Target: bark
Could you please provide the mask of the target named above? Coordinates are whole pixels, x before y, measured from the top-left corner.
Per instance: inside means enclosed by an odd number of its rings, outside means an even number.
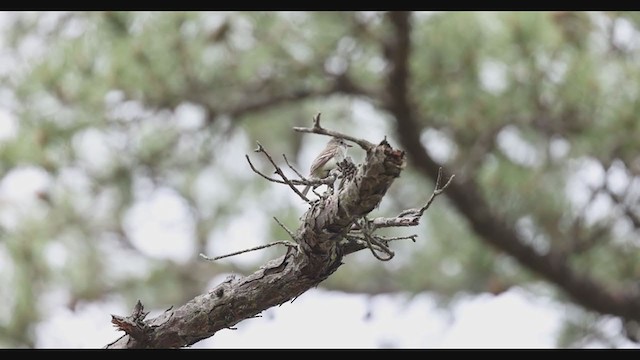
[[[345,182],[344,186],[323,200],[312,203],[295,235],[298,247],[289,247],[285,255],[269,262],[249,276],[229,279],[206,293],[198,296],[179,308],[168,310],[160,316],[147,320],[143,306],[138,303],[129,317],[113,316],[112,322],[127,334],[105,347],[110,348],[176,348],[190,345],[213,335],[219,330],[232,327],[242,320],[255,317],[262,311],[296,298],[325,279],[338,269],[345,254],[363,249],[362,245],[345,242],[344,237],[356,221],[377,207],[391,184],[401,173],[405,160],[403,152],[392,149],[387,142],[382,143],[369,149],[365,161],[358,169],[355,176]]]
[[[508,220],[493,212],[481,193],[474,179],[461,174],[446,193],[453,205],[485,243],[515,258],[520,264],[538,274],[565,292],[577,303],[587,308],[605,314],[619,316],[625,319],[640,321],[640,299],[633,289],[614,288],[593,278],[589,274],[576,271],[566,260],[565,256],[552,249],[545,253],[539,253],[525,242]],[[410,35],[411,31],[410,14],[406,12],[391,12],[386,16],[394,29],[385,47],[385,53],[390,64],[386,87],[387,93],[386,108],[396,119],[396,129],[400,140],[417,170],[434,180],[441,164],[436,163],[425,150],[420,141],[421,128],[419,124],[429,122],[419,118],[408,94],[410,74],[409,61],[411,50]]]

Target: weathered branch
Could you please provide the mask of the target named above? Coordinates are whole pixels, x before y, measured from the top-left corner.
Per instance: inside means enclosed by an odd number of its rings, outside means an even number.
[[[425,204],[420,209],[408,209],[403,211],[395,217],[391,218],[383,217],[378,217],[368,221],[369,226],[373,226],[374,228],[397,227],[415,226],[419,225],[419,221],[425,211],[429,208],[436,196],[440,195],[451,183],[455,175],[451,175],[447,182],[441,187],[440,183],[442,172],[441,166],[438,170],[438,175],[435,183],[435,187],[431,195]],[[351,230],[357,230],[361,228],[360,223],[353,224]]]
[[[187,346],[211,336],[221,329],[230,328],[244,319],[250,318],[271,307],[296,298],[328,277],[341,265],[344,252],[349,250],[350,242],[343,241],[354,223],[377,207],[391,184],[400,174],[405,165],[405,153],[394,149],[384,141],[368,150],[364,163],[358,168],[354,176],[347,179],[342,187],[328,196],[312,203],[310,208],[302,217],[302,223],[294,234],[298,247],[287,247],[287,253],[279,258],[270,261],[251,275],[238,279],[232,278],[181,306],[150,320],[139,320],[143,335],[129,327],[119,327],[128,334],[106,346],[110,348],[173,348]]]
[[[148,336],[151,331],[150,327],[144,323],[144,320],[148,314],[148,312],[144,312],[144,308],[141,302],[138,300],[130,316],[125,317],[114,315],[112,315],[112,324],[120,330],[124,331],[138,341],[147,341]]]

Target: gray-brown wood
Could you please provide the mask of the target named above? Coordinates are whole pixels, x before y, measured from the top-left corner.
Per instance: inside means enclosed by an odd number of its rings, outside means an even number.
[[[404,168],[405,156],[403,151],[395,150],[385,140],[367,151],[365,162],[359,167],[354,177],[346,181],[342,187],[326,198],[312,203],[309,209],[302,217],[302,223],[295,233],[299,248],[288,247],[285,255],[270,261],[248,277],[231,278],[178,308],[168,310],[160,316],[146,320],[142,305],[137,305],[132,315],[127,317],[113,316],[112,322],[127,334],[105,347],[110,348],[175,348],[187,346],[214,335],[219,330],[232,327],[241,321],[256,316],[266,309],[294,299],[330,276],[341,264],[345,253],[361,250],[364,246],[342,241],[354,223],[377,207],[388,189]]]

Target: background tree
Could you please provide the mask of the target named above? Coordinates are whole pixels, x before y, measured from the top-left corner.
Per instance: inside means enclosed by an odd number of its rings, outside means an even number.
[[[637,177],[640,173],[638,105],[638,14],[625,12],[447,13],[367,12],[236,13],[164,12],[72,13],[21,13],[6,15],[1,101],[7,124],[0,152],[4,184],[27,172],[45,180],[31,201],[16,203],[4,198],[0,211],[2,272],[4,314],[0,342],[5,346],[34,346],[34,327],[43,314],[38,305],[43,295],[63,291],[71,309],[80,301],[93,301],[118,294],[130,304],[141,298],[148,308],[164,308],[183,303],[205,291],[213,275],[229,272],[248,273],[278,252],[266,250],[254,264],[201,262],[197,254],[215,252],[225,240],[225,230],[251,219],[266,242],[288,235],[267,217],[276,216],[294,229],[304,208],[286,189],[277,189],[237,164],[258,139],[274,153],[292,154],[304,170],[323,140],[290,132],[292,126],[309,126],[311,116],[322,110],[325,126],[374,141],[386,134],[394,147],[406,150],[409,162],[401,184],[390,188],[380,210],[392,213],[416,205],[415,198],[430,194],[439,165],[457,175],[439,205],[426,214],[416,244],[398,245],[393,265],[357,255],[319,286],[354,293],[429,293],[446,305],[462,294],[500,293],[514,286],[570,306],[558,346],[579,346],[593,337],[613,346],[624,337],[636,342],[639,311],[637,238],[639,226]],[[175,234],[177,246],[187,247],[182,262],[148,254],[139,239],[148,234],[136,221],[149,209],[139,203],[150,198],[157,205],[180,209],[182,219]],[[619,327],[620,335],[602,333],[601,328],[609,323]]]

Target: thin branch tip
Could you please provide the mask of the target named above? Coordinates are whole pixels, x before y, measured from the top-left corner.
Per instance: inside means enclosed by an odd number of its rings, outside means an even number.
[[[274,173],[280,176],[283,180],[278,180],[270,177],[262,173],[255,168],[247,154],[246,158],[252,170],[259,175],[268,180],[272,182],[288,185],[296,194],[306,202],[310,204],[310,200],[303,195],[294,185],[300,185],[302,181],[296,180],[290,180],[275,162],[271,156],[258,141],[256,141],[258,148],[254,151],[259,152],[264,154],[275,169]]]
[[[320,122],[321,114],[320,112],[313,118],[314,128],[315,129],[321,129]]]
[[[278,245],[284,245],[288,247],[292,247],[297,248],[297,244],[292,243],[287,241],[278,241],[262,245],[251,248],[242,250],[228,254],[215,257],[212,258],[202,253],[199,254],[200,257],[208,261],[212,262],[221,259],[234,256],[253,251],[259,250],[273,246]]]
[[[294,173],[296,173],[296,175],[302,179],[306,179],[305,178],[296,168],[292,166],[288,160],[288,159],[285,154],[282,154],[285,161],[285,162]]]
[[[278,217],[273,216],[273,218],[283,229],[291,238],[292,240],[297,241],[295,236],[293,232],[290,230],[282,223],[276,218]]]

